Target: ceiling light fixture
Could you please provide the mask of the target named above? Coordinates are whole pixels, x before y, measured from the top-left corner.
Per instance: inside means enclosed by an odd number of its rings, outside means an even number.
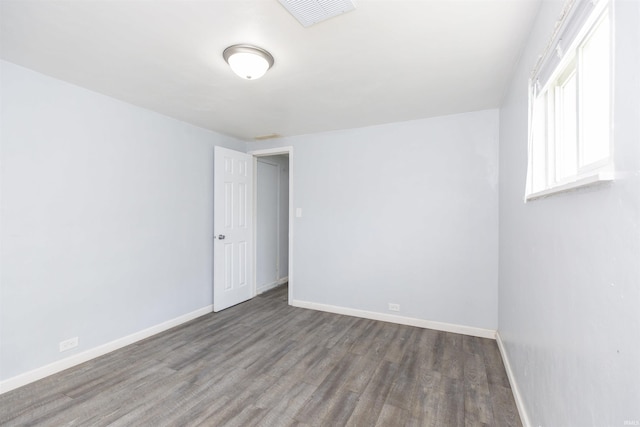
[[[230,46],[223,51],[223,57],[229,65],[233,72],[242,78],[249,80],[254,80],[263,76],[274,64],[274,59],[272,55],[265,50],[258,47],[244,44]]]

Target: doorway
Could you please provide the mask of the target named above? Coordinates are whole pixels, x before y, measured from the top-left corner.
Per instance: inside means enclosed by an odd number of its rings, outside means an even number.
[[[284,147],[276,149],[262,150],[250,152],[254,157],[255,197],[254,196],[255,215],[254,219],[255,265],[254,271],[255,295],[260,294],[280,285],[288,283],[288,298],[291,302],[293,293],[292,218],[291,212],[293,204],[292,179],[292,161],[293,151],[291,147]]]
[[[288,186],[289,176],[289,159],[287,155],[276,155],[257,158],[256,166],[256,278],[256,294],[260,294],[280,285],[288,282],[288,240],[289,190]]]

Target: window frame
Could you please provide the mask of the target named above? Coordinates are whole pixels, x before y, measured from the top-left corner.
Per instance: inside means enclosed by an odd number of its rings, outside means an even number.
[[[613,2],[609,0],[584,0],[570,5],[581,9],[582,16],[577,17],[583,21],[577,24],[571,22],[571,13],[565,9],[562,20],[557,25],[556,32],[533,72],[529,84],[529,132],[528,169],[525,193],[525,202],[567,190],[606,181],[610,181],[614,179],[613,108],[613,87],[614,45]],[[583,52],[602,25],[608,25],[608,116],[606,124],[608,127],[607,156],[585,164],[583,155],[585,151],[584,127],[582,98],[585,97]],[[562,93],[561,86],[569,80],[574,73],[576,77],[575,105],[575,139],[574,148],[575,172],[565,176],[558,176],[559,157],[558,152],[561,147],[562,118],[560,97]],[[562,48],[563,27],[572,26],[568,32],[570,37],[573,30],[573,38],[564,52]],[[544,84],[540,86],[539,79],[540,75],[545,76],[545,72],[548,77],[544,80]],[[540,158],[544,158],[544,165],[539,164]],[[583,11],[592,5],[592,10]]]

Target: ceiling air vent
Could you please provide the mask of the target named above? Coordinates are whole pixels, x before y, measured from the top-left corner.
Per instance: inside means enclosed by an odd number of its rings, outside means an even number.
[[[255,140],[259,141],[271,139],[280,138],[282,136],[276,133],[273,133],[271,134],[259,136],[255,136],[254,139]]]
[[[349,0],[279,0],[280,3],[300,22],[302,26],[307,27],[317,23],[355,9],[354,3]]]

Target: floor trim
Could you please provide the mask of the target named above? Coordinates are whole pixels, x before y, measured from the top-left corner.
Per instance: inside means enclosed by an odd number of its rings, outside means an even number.
[[[284,277],[278,280],[278,285],[281,285],[289,282],[289,277],[287,276]]]
[[[292,300],[290,305],[297,307],[339,314],[382,321],[399,324],[462,334],[484,338],[495,339],[496,331],[494,330],[447,323],[414,318],[349,308],[298,300]]]
[[[503,362],[511,388],[517,408],[523,427],[531,427],[531,423],[528,416],[522,396],[517,383],[503,343],[499,332],[496,332],[496,340]]]
[[[258,295],[268,291],[276,287],[286,283],[288,282],[288,276],[283,278],[282,278],[270,283],[257,288],[256,290],[256,294]]]
[[[2,394],[72,367],[116,350],[164,331],[204,315],[211,313],[214,307],[210,305],[151,327],[104,344],[87,350],[33,370],[7,379],[0,382],[0,394]]]

